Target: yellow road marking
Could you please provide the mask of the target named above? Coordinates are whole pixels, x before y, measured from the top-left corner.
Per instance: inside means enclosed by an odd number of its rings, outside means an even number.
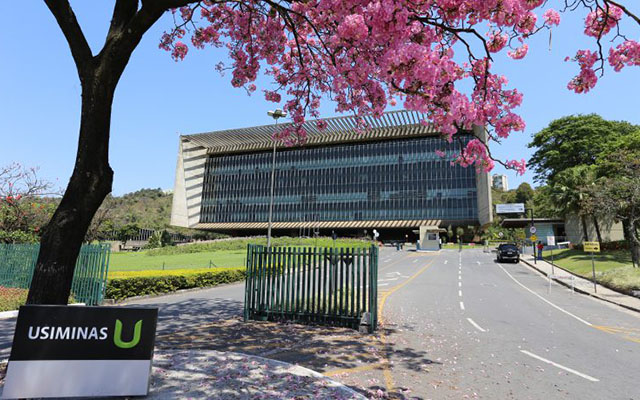
[[[338,369],[326,372],[322,375],[329,377],[346,373],[360,372],[375,369],[382,366],[388,362],[381,362],[379,363],[371,364],[357,367],[349,368]]]
[[[383,309],[387,299],[389,296],[408,284],[432,265],[435,260],[435,258],[405,281],[397,285],[385,292],[380,301],[378,312],[380,322],[383,322]],[[383,374],[387,391],[389,394],[394,388],[394,383],[390,368],[389,367],[389,359],[383,355]],[[380,336],[380,340],[383,354],[386,353],[384,347],[386,347],[386,336],[381,331]]]

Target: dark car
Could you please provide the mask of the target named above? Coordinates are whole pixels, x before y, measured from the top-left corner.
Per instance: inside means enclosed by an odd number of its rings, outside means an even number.
[[[518,263],[520,256],[518,248],[515,244],[500,244],[497,250],[497,262],[512,261]]]

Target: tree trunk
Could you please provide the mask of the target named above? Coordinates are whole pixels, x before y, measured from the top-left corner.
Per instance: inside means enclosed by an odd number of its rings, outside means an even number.
[[[44,230],[36,266],[27,301],[28,304],[67,304],[77,257],[86,232],[95,213],[112,187],[113,173],[108,162],[108,149],[112,101],[116,80],[104,78],[94,67],[85,76],[82,80],[82,105],[79,140],[75,166],[67,188],[61,201],[52,218]]]
[[[584,216],[581,216],[581,222],[583,230],[584,239],[582,240],[586,241],[589,241],[589,237],[587,229],[586,220]]]
[[[640,264],[640,240],[638,237],[635,227],[633,223],[624,223],[623,226],[628,240],[630,252],[631,252],[632,262],[634,267],[638,267]]]
[[[596,217],[594,216],[592,216],[592,220],[596,231],[597,239],[599,243],[602,243],[602,238],[600,228]]]

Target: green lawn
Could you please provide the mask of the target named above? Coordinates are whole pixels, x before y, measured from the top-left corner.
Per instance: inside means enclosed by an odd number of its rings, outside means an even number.
[[[245,265],[246,250],[222,250],[220,251],[159,255],[148,255],[147,251],[133,252],[120,252],[111,254],[109,269],[111,271],[156,270],[162,270],[164,265],[165,269],[208,268],[211,260],[212,266],[219,267],[239,267]]]
[[[596,273],[596,281],[610,287],[624,292],[628,292],[632,290],[640,290],[640,268],[633,268],[629,251],[623,250],[616,250],[599,253],[595,253],[594,257]],[[553,251],[554,259],[555,264],[585,278],[592,279],[592,272],[591,255],[580,250],[564,249]],[[551,257],[551,251],[543,251],[544,258],[550,261]]]
[[[186,269],[217,267],[244,267],[245,263],[247,243],[265,244],[267,240],[258,238],[238,238],[238,239],[219,241],[208,243],[199,243],[182,246],[172,246],[136,252],[119,252],[111,254],[109,272],[125,271]],[[273,240],[273,246],[287,246],[298,247],[305,246],[332,247],[334,243],[330,238],[304,239],[281,237]],[[362,248],[371,246],[371,242],[352,239],[340,239],[335,241],[336,247]]]

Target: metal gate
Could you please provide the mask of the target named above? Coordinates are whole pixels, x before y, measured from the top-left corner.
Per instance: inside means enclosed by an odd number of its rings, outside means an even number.
[[[260,245],[249,245],[247,252],[247,272],[245,288],[244,319],[279,321],[283,320],[358,328],[365,324],[370,333],[377,328],[377,293],[378,249],[375,245],[368,248],[267,247]]]

